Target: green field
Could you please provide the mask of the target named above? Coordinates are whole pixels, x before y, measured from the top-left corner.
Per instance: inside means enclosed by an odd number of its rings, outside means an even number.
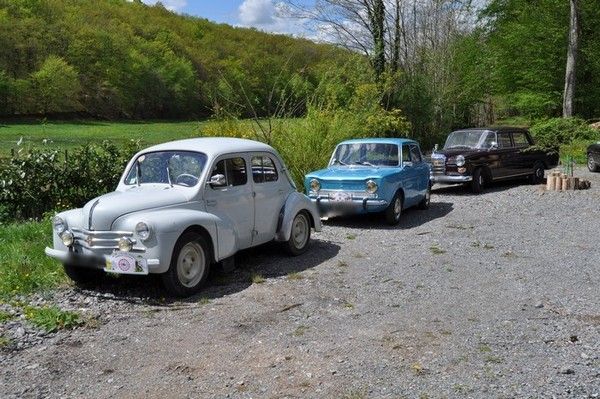
[[[32,147],[30,146],[63,149],[67,149],[89,143],[105,140],[118,143],[133,139],[140,139],[144,145],[154,144],[184,138],[198,137],[203,122],[192,121],[180,122],[114,122],[92,121],[75,121],[71,122],[46,122],[0,123],[0,156],[10,155],[11,149]],[[21,145],[16,145],[21,139]]]

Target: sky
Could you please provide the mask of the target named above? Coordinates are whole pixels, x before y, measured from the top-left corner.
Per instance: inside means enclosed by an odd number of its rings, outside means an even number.
[[[236,26],[252,27],[270,32],[299,35],[303,36],[305,32],[301,21],[284,17],[282,11],[283,3],[279,0],[161,0],[164,6],[173,11],[197,16],[221,23],[226,23]],[[142,0],[148,4],[153,4],[157,0]],[[309,4],[314,0],[301,0],[302,3]]]

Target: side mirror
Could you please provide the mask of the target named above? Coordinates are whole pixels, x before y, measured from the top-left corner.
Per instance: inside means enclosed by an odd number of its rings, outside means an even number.
[[[220,174],[216,174],[211,177],[209,182],[210,186],[214,188],[217,187],[224,187],[227,185],[226,178],[224,175]]]
[[[411,167],[413,166],[413,162],[409,161],[403,161],[403,164],[402,162],[403,167]]]

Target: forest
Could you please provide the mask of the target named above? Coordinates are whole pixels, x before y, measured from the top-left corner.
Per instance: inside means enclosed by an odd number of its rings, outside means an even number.
[[[209,117],[302,117],[312,109],[324,110],[366,108],[407,117],[411,135],[429,144],[452,128],[509,121],[527,124],[539,119],[561,116],[569,34],[569,0],[500,0],[478,1],[438,0],[397,0],[393,1],[319,0],[312,10],[289,1],[290,16],[313,22],[316,28],[330,32],[324,43],[210,22],[206,19],[173,13],[159,3],[151,7],[139,1],[113,0],[0,0],[0,115],[5,118],[35,117],[70,118],[74,116],[112,120],[135,119],[166,119],[191,120]],[[574,114],[589,120],[600,116],[600,14],[596,0],[577,0],[579,22]]]

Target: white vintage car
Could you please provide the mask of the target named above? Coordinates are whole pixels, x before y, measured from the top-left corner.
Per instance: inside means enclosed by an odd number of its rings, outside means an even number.
[[[151,147],[137,153],[129,163],[115,191],[92,200],[82,208],[59,213],[53,220],[53,248],[46,248],[46,254],[61,261],[68,276],[77,283],[87,284],[96,280],[105,272],[123,274],[160,274],[168,293],[178,296],[188,296],[198,291],[208,275],[210,266],[219,262],[231,268],[233,256],[237,251],[274,240],[283,242],[291,255],[299,255],[307,251],[312,228],[321,231],[321,222],[316,208],[306,196],[298,192],[281,158],[272,147],[255,141],[229,138],[199,138],[171,142]]]

